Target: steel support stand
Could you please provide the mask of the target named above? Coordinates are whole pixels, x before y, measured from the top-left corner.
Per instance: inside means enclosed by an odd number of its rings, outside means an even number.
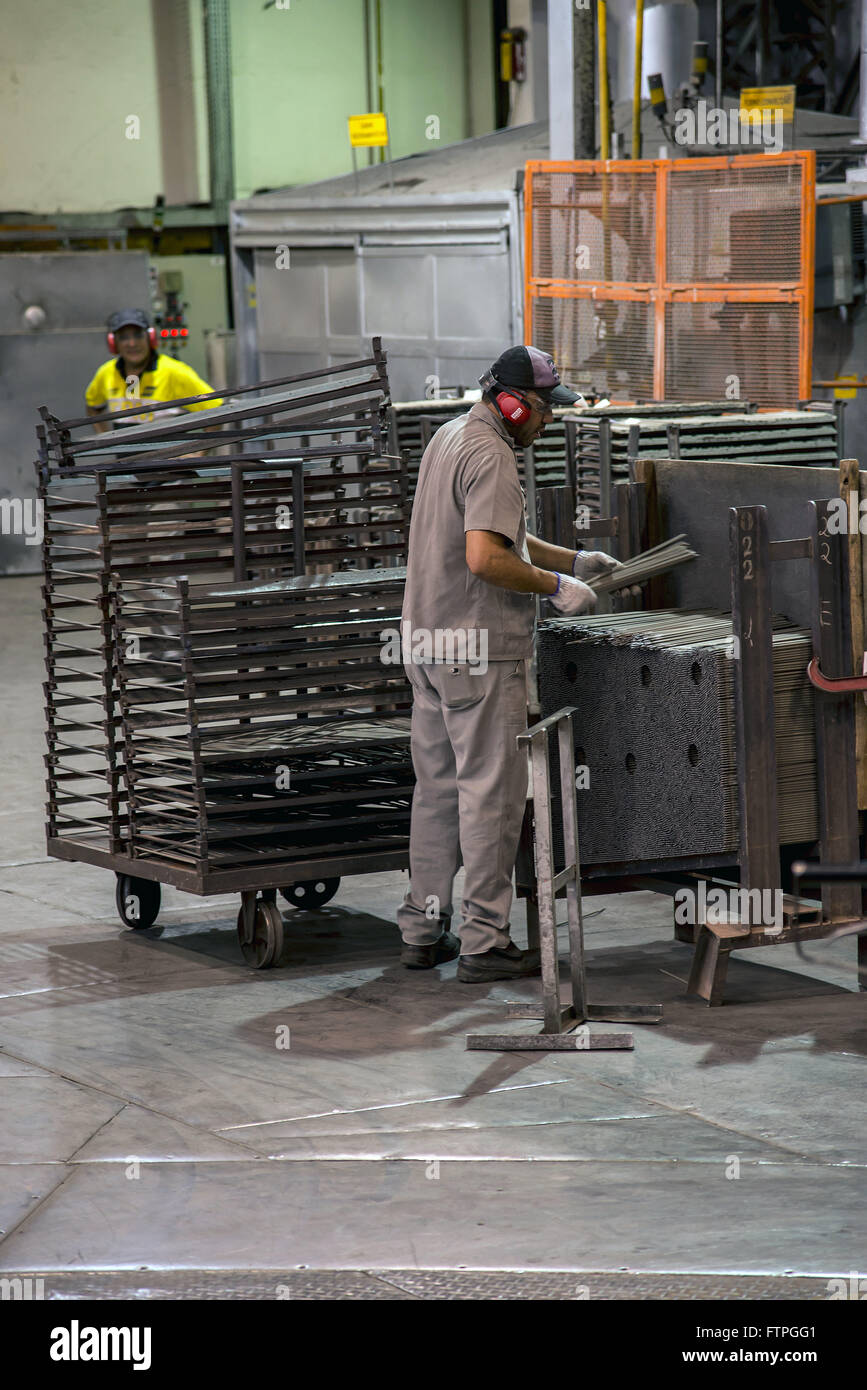
[[[564,708],[518,735],[518,746],[530,748],[533,785],[535,865],[542,974],[542,1000],[540,1004],[511,1004],[507,1015],[512,1018],[543,1018],[543,1029],[538,1033],[468,1035],[467,1050],[520,1051],[546,1051],[633,1050],[634,1040],[630,1033],[591,1034],[585,1025],[594,1021],[653,1023],[662,1018],[662,1005],[592,1005],[587,1000],[574,766],[573,707]],[[558,734],[561,805],[566,866],[556,874],[553,864],[549,736],[553,728]],[[566,1007],[561,1002],[557,939],[556,894],[565,887],[566,892],[572,1001]]]

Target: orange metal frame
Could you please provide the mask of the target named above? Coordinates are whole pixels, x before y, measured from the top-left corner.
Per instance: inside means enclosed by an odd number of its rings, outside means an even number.
[[[654,304],[654,399],[665,400],[665,318],[667,305],[675,302],[790,303],[799,306],[798,376],[799,399],[805,400],[811,397],[815,239],[815,151],[788,151],[773,155],[749,155],[661,160],[558,161],[528,161],[524,187],[525,286],[524,307],[525,341],[530,342],[533,302],[542,299],[589,299],[597,301],[639,301]],[[703,281],[699,287],[667,280],[668,221],[667,212],[670,175],[677,170],[718,170],[726,168],[768,168],[782,165],[801,165],[801,244],[800,277],[793,281],[756,280],[752,283]],[[655,173],[656,221],[654,256],[655,278],[653,282],[577,281],[536,277],[532,263],[534,175],[556,173],[650,173]]]

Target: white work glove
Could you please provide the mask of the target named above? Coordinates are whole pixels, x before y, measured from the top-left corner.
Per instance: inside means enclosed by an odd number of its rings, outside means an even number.
[[[597,597],[593,590],[580,580],[557,572],[558,588],[554,593],[546,596],[553,607],[560,615],[574,615],[592,611],[596,608]]]
[[[620,562],[603,551],[581,551],[575,554],[572,567],[573,577],[587,581],[612,572],[621,567]]]

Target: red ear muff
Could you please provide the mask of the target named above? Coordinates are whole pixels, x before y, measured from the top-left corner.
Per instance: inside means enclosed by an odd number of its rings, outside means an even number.
[[[525,423],[530,417],[532,408],[524,399],[516,394],[503,391],[497,394],[495,398],[498,407],[506,420],[513,424],[518,425]]]
[[[116,336],[114,332],[108,332],[107,337],[107,343],[110,354],[116,354],[118,351]],[[150,325],[147,330],[149,344],[152,350],[156,350],[157,346],[157,336],[156,329]]]

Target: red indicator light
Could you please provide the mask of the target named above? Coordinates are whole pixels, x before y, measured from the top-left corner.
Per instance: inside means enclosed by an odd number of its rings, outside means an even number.
[[[176,328],[172,328],[174,329],[171,329],[171,336],[174,337],[178,336],[178,331]]]
[[[168,330],[162,328],[161,333],[161,337],[165,338],[166,337],[168,336]]]
[[[180,335],[183,336],[187,336],[188,334],[188,329],[183,327],[180,331]]]

